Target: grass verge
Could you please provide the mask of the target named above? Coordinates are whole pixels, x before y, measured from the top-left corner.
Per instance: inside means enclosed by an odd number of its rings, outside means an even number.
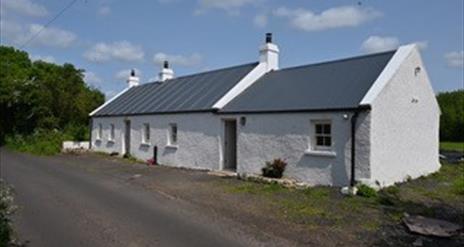
[[[277,184],[265,184],[250,182],[242,182],[238,183],[228,182],[223,183],[224,190],[228,193],[246,194],[252,198],[264,201],[266,205],[271,205],[268,212],[273,217],[286,219],[292,222],[313,228],[327,228],[348,231],[354,230],[364,232],[376,232],[381,226],[398,224],[405,213],[416,214],[458,222],[462,222],[464,218],[464,163],[458,164],[444,164],[439,171],[431,175],[393,186],[382,189],[373,196],[342,196],[337,188],[319,186],[301,190],[284,188]]]
[[[464,152],[464,142],[440,142],[440,150],[449,151]]]

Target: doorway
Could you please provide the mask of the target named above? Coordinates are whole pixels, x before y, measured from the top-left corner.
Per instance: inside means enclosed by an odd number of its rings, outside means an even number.
[[[130,147],[131,129],[131,124],[130,120],[124,120],[125,124],[124,141],[124,155],[130,155]]]
[[[226,170],[236,171],[237,165],[237,147],[236,149],[237,143],[237,127],[236,120],[224,120],[224,165],[223,169]]]

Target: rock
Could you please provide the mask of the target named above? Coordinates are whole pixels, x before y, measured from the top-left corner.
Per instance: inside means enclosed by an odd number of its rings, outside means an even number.
[[[139,178],[143,175],[140,174],[136,174],[134,175],[129,178],[130,179],[132,180],[135,179]]]
[[[437,219],[422,217],[424,216],[414,216],[404,215],[403,222],[407,227],[409,231],[423,235],[429,236],[444,237],[450,237],[457,234],[462,227],[456,224],[446,221]]]
[[[357,187],[346,186],[348,187],[344,187],[341,189],[341,193],[345,195],[356,195],[357,191]]]

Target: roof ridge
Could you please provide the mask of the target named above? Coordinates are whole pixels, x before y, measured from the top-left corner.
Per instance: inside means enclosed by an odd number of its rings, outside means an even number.
[[[189,77],[196,76],[208,73],[217,72],[225,70],[238,68],[241,67],[249,66],[254,64],[258,64],[260,62],[251,62],[249,63],[248,63],[237,65],[210,70],[192,74],[184,75],[170,79],[171,80],[181,79],[184,78]],[[163,81],[155,80],[157,81],[153,81],[141,84],[140,86],[149,85],[157,83],[161,84],[162,82]]]
[[[287,70],[298,69],[306,67],[317,66],[334,63],[350,61],[350,60],[354,60],[361,59],[369,57],[384,55],[391,53],[393,53],[397,51],[397,49],[393,50],[392,50],[381,52],[368,54],[350,57],[346,58],[342,58],[328,61],[314,63],[310,64],[294,66],[271,71],[272,72],[277,72]]]

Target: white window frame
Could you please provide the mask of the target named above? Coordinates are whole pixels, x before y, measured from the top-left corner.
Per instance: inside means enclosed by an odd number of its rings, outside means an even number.
[[[115,128],[114,124],[110,124],[110,127],[108,140],[110,141],[114,141],[115,137]]]
[[[142,144],[150,144],[150,124],[148,123],[144,123],[142,126],[142,132],[141,130],[142,138]]]
[[[99,123],[98,126],[97,131],[96,140],[101,140],[103,135],[103,127],[101,123]]]
[[[312,146],[311,144],[311,149],[317,151],[329,151],[333,150],[334,141],[333,140],[333,125],[331,121],[329,120],[315,120],[313,121],[312,122],[312,136],[311,140]],[[330,141],[330,145],[318,145],[317,141],[318,137],[321,137],[324,143],[327,139],[324,138],[329,138]],[[322,126],[322,133],[317,133],[317,128],[318,124]],[[329,125],[329,131],[331,133],[325,133],[325,125]]]
[[[178,140],[178,127],[176,123],[171,123],[169,124],[168,137],[168,146],[177,146]]]

